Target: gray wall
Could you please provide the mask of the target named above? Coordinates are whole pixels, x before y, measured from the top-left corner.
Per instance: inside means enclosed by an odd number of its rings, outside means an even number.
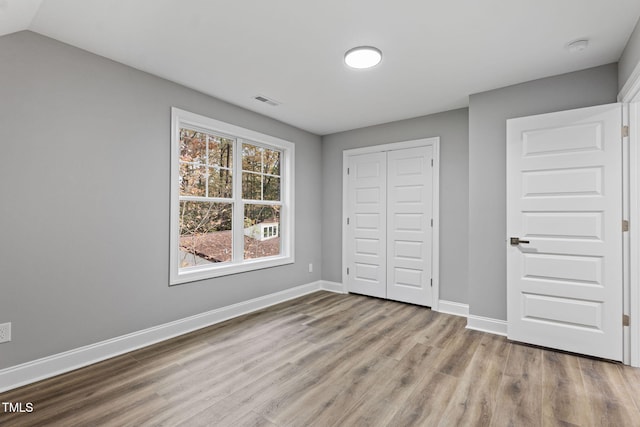
[[[13,322],[13,342],[0,344],[0,369],[242,301],[319,280],[321,267],[320,197],[308,197],[321,192],[321,141],[319,137],[109,60],[27,31],[0,38],[0,322]],[[169,287],[169,207],[170,107],[174,106],[295,142],[296,146],[296,264]],[[310,261],[315,265],[314,274],[307,273]]]
[[[638,63],[640,63],[640,20],[638,20],[634,30],[630,37],[619,61],[618,80],[618,89],[620,90],[628,80]]]
[[[323,183],[322,187],[323,202],[322,227],[323,279],[341,283],[342,265],[341,235],[342,201],[342,164],[343,150],[435,136],[440,136],[440,217],[441,221],[440,238],[440,299],[467,303],[467,250],[468,178],[468,111],[467,108],[416,118],[323,136],[322,153]]]
[[[470,313],[474,315],[506,320],[506,178],[505,174],[506,154],[506,119],[615,102],[617,94],[617,64],[611,64],[586,70],[543,79],[477,94],[470,96],[469,119],[469,291]]]

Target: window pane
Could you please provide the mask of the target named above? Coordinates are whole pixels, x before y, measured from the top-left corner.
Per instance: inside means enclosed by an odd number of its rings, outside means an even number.
[[[233,162],[233,140],[212,135],[209,135],[209,155],[208,164],[211,166],[218,166],[231,169]]]
[[[192,163],[180,163],[180,195],[193,196],[206,196],[206,167],[198,166]]]
[[[217,203],[180,201],[179,221],[180,241],[180,268],[209,263],[230,261],[232,256],[232,203]]]
[[[263,200],[276,201],[280,201],[280,178],[271,176],[264,176],[263,189]]]
[[[262,200],[262,183],[263,175],[254,173],[243,172],[242,177],[242,198],[246,200]]]
[[[243,144],[242,153],[242,167],[244,171],[258,172],[262,172],[262,155],[263,149],[249,144]]]
[[[263,158],[264,166],[264,173],[279,176],[280,174],[280,159],[281,153],[278,151],[268,149],[264,149],[264,154]]]
[[[244,220],[245,224],[244,233],[244,259],[252,259],[280,255],[280,234],[279,236],[280,210],[281,206],[268,206],[252,204],[245,204]]]
[[[208,197],[232,198],[232,174],[230,170],[217,168],[208,168],[209,172],[209,179]]]
[[[188,129],[180,128],[180,161],[185,162],[206,163],[206,135],[202,133]]]
[[[246,200],[260,200],[279,201],[281,196],[280,181],[279,175],[280,171],[281,152],[276,150],[258,147],[250,144],[243,144],[242,156],[243,164],[243,186],[242,197]]]

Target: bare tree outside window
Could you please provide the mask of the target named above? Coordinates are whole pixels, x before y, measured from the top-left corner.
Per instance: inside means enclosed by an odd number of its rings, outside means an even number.
[[[180,250],[180,268],[206,263],[230,261],[233,253],[231,236],[233,215],[232,190],[233,140],[182,127],[180,131],[180,208],[179,212]]]
[[[234,198],[233,187],[233,151],[236,140],[188,128],[180,128],[180,196],[179,223],[180,269],[210,263],[220,263],[232,261],[234,244],[233,221]],[[243,245],[244,260],[273,256],[281,254],[280,239],[281,181],[280,173],[281,151],[242,142],[241,147],[242,164],[241,189],[244,217],[243,242],[235,242]]]

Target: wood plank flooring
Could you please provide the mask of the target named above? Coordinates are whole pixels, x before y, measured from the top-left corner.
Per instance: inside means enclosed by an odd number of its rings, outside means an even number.
[[[511,343],[506,338],[465,329],[465,318],[437,313],[425,308],[361,296],[318,292],[105,361],[101,363],[1,394],[0,402],[32,402],[33,413],[6,413],[0,405],[0,426],[404,426],[640,426],[640,370],[617,364]]]

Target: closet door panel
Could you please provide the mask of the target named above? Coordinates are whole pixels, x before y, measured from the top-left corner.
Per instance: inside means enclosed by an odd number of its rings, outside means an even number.
[[[433,146],[414,148],[387,152],[387,298],[431,307],[432,247],[433,188],[433,170],[432,166]]]
[[[387,169],[386,152],[349,156],[348,192],[349,196],[347,204],[348,219],[347,234],[347,291],[377,297],[386,298],[387,256],[386,230],[387,218],[386,208],[387,202],[386,171]]]

